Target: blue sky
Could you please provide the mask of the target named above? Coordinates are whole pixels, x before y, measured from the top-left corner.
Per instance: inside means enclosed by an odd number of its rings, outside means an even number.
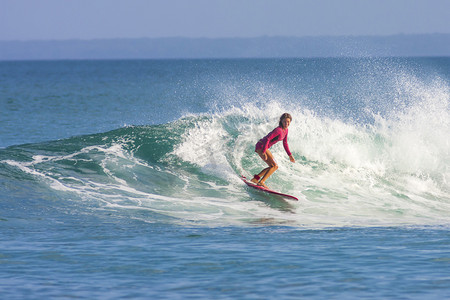
[[[76,39],[166,37],[203,37],[212,38],[235,37],[286,36],[386,35],[401,34],[450,33],[450,0],[256,0],[0,0],[0,40],[53,40]]]

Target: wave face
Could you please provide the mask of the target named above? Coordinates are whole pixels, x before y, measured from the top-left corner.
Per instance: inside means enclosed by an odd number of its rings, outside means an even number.
[[[210,80],[209,92],[202,94],[202,101],[209,101],[205,112],[186,113],[173,121],[152,125],[127,126],[115,130],[52,141],[12,146],[0,150],[0,174],[4,187],[26,183],[34,191],[43,194],[42,199],[59,199],[86,213],[108,212],[147,222],[216,226],[266,224],[279,224],[306,227],[419,225],[448,224],[450,207],[450,143],[449,88],[447,82],[437,76],[427,79],[411,76],[402,71],[390,72],[383,66],[369,74],[359,71],[358,81],[347,73],[353,72],[342,67],[345,76],[339,79],[332,71],[321,85],[320,74],[326,74],[326,68],[321,66],[322,73],[307,78],[284,75],[286,80],[279,79],[277,86],[263,78],[255,81]],[[250,176],[264,168],[264,164],[254,152],[254,144],[277,125],[279,116],[288,111],[293,117],[289,132],[289,146],[298,162],[291,164],[280,142],[271,149],[280,167],[267,183],[273,189],[300,197],[299,203],[283,200],[248,189],[239,179],[239,174]],[[341,88],[331,92],[332,86]]]
[[[373,125],[351,123],[319,116],[312,111],[296,108],[290,111],[294,118],[290,128],[289,143],[297,162],[290,163],[281,145],[277,144],[272,149],[280,168],[268,182],[272,188],[300,197],[299,203],[288,202],[247,189],[239,179],[238,174],[251,175],[265,166],[254,152],[254,143],[275,126],[285,106],[275,102],[267,103],[264,108],[249,104],[218,113],[185,117],[165,125],[131,126],[100,134],[82,136],[57,141],[9,147],[0,151],[2,174],[19,181],[29,181],[46,186],[66,200],[84,203],[83,209],[106,209],[129,215],[147,222],[173,222],[183,224],[227,225],[266,222],[303,226],[364,226],[404,224],[441,224],[449,221],[450,199],[449,120],[447,104],[433,98],[423,103],[419,103],[391,119],[376,116],[376,121]]]

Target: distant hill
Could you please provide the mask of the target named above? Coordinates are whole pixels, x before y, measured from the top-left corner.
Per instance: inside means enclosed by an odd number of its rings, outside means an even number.
[[[450,56],[450,34],[428,34],[424,35],[361,36],[319,37],[267,37],[245,38],[219,38],[215,39],[203,38],[158,38],[124,39],[72,40],[44,41],[0,41],[0,60],[49,60],[72,59],[163,59],[186,58],[278,58],[301,57],[368,57],[391,56]]]

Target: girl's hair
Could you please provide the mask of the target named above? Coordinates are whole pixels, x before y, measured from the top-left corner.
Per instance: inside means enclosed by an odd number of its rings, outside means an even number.
[[[289,113],[285,113],[281,115],[279,122],[279,126],[282,127],[282,122],[285,118],[289,118],[292,122],[292,117]]]

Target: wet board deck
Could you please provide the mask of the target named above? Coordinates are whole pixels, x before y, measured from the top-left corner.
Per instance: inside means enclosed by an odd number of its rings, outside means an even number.
[[[278,192],[272,190],[255,184],[250,181],[244,176],[241,175],[241,179],[245,182],[247,186],[251,187],[260,191],[276,195],[280,196],[287,199],[292,200],[298,201],[298,198],[291,195],[286,194]]]

